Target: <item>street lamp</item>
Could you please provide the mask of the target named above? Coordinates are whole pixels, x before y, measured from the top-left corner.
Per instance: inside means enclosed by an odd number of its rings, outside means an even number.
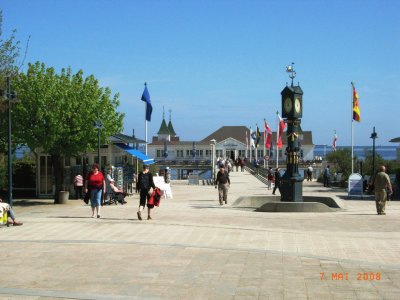
[[[210,140],[211,144],[210,145],[212,146],[211,161],[212,172],[212,176],[213,184],[215,181],[215,155],[216,157],[215,153],[216,141],[217,140],[214,139]]]
[[[104,128],[104,127],[98,115],[98,119],[94,122],[94,126],[98,131],[98,157],[99,169],[101,172],[101,166],[100,149],[100,130]]]
[[[17,93],[14,91],[11,92],[11,84],[10,77],[7,77],[7,91],[1,91],[1,95],[4,100],[9,102],[8,103],[8,190],[9,194],[8,201],[10,206],[12,207],[13,203],[12,184],[12,153],[11,126],[12,122],[11,113],[11,104],[17,102]]]
[[[370,137],[372,140],[373,138],[373,145],[372,156],[373,154],[372,159],[372,176],[374,176],[375,172],[375,139],[378,138],[377,133],[375,131],[375,125],[373,128],[373,131]]]

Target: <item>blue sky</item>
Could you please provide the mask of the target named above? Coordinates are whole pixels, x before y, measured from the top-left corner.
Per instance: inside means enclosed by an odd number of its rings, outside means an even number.
[[[276,111],[281,109],[281,91],[290,80],[284,68],[295,61],[296,78],[304,92],[302,130],[313,130],[313,143],[331,145],[335,129],[338,136],[338,145],[351,145],[351,80],[356,84],[361,111],[361,123],[355,123],[355,145],[372,145],[370,137],[374,125],[378,134],[377,145],[390,145],[387,140],[400,136],[398,123],[400,107],[399,64],[400,42],[400,1],[394,0],[279,1],[217,0],[156,1],[52,0],[2,0],[0,7],[3,11],[3,35],[8,36],[13,28],[17,29],[17,36],[23,46],[31,35],[26,62],[41,61],[57,70],[69,66],[75,71],[82,69],[86,75],[93,74],[103,86],[109,86],[114,93],[120,93],[120,111],[125,112],[124,133],[131,134],[134,127],[136,136],[144,139],[144,125],[145,107],[140,98],[146,81],[153,105],[152,121],[148,125],[149,139],[156,134],[161,123],[164,105],[168,122],[170,109],[175,130],[182,140],[200,140],[224,125],[262,126],[264,117],[272,128],[276,128]]]

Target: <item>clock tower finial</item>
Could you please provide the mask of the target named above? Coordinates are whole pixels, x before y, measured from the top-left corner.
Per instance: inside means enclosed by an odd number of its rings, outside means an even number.
[[[287,66],[286,71],[288,73],[290,73],[289,78],[291,78],[291,87],[293,87],[293,80],[296,76],[296,73],[294,69],[294,62],[292,62],[291,65]]]

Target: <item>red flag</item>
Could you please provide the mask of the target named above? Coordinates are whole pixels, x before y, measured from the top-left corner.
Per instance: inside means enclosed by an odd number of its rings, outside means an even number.
[[[277,115],[279,119],[279,127],[278,138],[277,145],[278,149],[282,149],[283,145],[282,140],[282,136],[283,132],[286,127],[286,125],[284,121],[277,112]]]
[[[358,100],[359,98],[358,93],[357,93],[353,83],[350,84],[352,84],[353,94],[353,120],[360,122],[361,117],[360,112],[359,104]]]
[[[335,151],[336,151],[337,136],[335,131],[332,147],[334,152]]]
[[[272,135],[272,131],[269,126],[264,119],[264,140],[266,149],[270,149],[271,147]]]

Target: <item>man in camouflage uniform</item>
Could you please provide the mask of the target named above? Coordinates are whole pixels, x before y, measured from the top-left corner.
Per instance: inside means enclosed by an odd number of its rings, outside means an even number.
[[[376,207],[378,215],[385,215],[385,207],[387,198],[392,192],[392,187],[391,185],[389,176],[385,173],[386,169],[383,165],[379,167],[379,171],[376,175],[374,181],[375,199],[376,203]]]

